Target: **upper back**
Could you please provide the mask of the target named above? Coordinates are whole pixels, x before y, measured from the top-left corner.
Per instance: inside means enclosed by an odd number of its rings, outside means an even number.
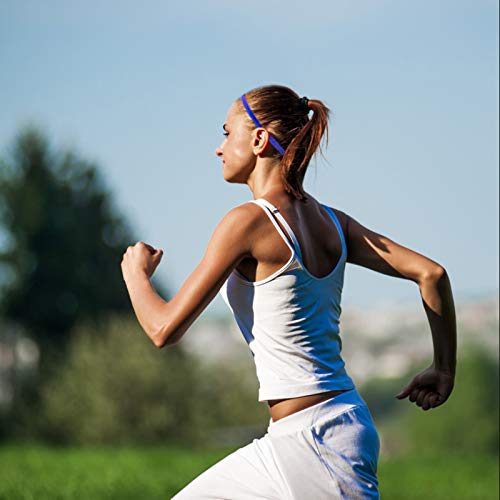
[[[289,226],[296,238],[301,254],[304,267],[314,276],[320,278],[328,275],[339,260],[342,253],[341,237],[338,230],[329,213],[319,202],[309,195],[308,202],[291,201],[284,197],[266,197],[266,201],[276,208]],[[253,243],[252,258],[245,259],[237,266],[237,270],[250,281],[260,281],[280,269],[290,259],[290,249],[270,219],[255,203],[249,203],[255,222],[252,234]],[[342,212],[334,210],[337,220],[340,225],[342,233],[345,234],[345,219]],[[282,222],[275,220],[290,244],[294,245]]]

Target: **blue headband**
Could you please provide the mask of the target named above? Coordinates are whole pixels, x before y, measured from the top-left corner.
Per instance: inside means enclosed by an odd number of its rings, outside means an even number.
[[[243,104],[248,114],[254,123],[257,127],[264,128],[251,110],[246,100],[245,95],[242,95],[241,98]],[[284,150],[273,136],[269,133],[269,140],[271,143],[275,148],[281,155],[284,155],[285,151]]]

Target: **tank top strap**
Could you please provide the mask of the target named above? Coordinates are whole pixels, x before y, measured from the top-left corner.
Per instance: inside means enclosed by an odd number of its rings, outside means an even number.
[[[332,208],[324,204],[320,204],[327,212],[337,228],[341,242],[342,250],[343,255],[347,256],[347,247],[345,239],[340,222],[337,217]]]
[[[301,262],[302,261],[302,257],[299,244],[297,239],[293,231],[282,215],[280,214],[279,210],[266,200],[261,198],[254,200],[250,200],[250,201],[268,209],[269,211],[268,213],[265,209],[266,212],[278,231],[286,242],[289,244],[288,240],[279,226],[276,222],[275,216],[283,226],[288,234],[293,244],[293,247]]]

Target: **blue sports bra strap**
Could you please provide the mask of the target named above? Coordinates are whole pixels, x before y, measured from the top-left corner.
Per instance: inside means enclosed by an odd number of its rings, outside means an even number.
[[[253,201],[260,202],[263,204],[276,216],[283,226],[287,232],[291,240],[292,240],[295,251],[298,255],[299,258],[302,262],[302,257],[299,244],[297,239],[293,231],[282,215],[280,214],[279,210],[266,200],[262,198]]]
[[[342,247],[342,251],[346,256],[347,254],[347,248],[343,232],[339,221],[332,208],[326,205],[322,204],[321,205],[329,214],[331,218],[335,224],[337,228],[341,242]]]

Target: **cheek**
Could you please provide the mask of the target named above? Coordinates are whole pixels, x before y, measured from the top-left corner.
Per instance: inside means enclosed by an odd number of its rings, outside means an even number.
[[[243,160],[247,160],[252,156],[252,151],[248,143],[248,141],[241,138],[235,138],[235,139],[231,147],[232,157],[236,159]]]

